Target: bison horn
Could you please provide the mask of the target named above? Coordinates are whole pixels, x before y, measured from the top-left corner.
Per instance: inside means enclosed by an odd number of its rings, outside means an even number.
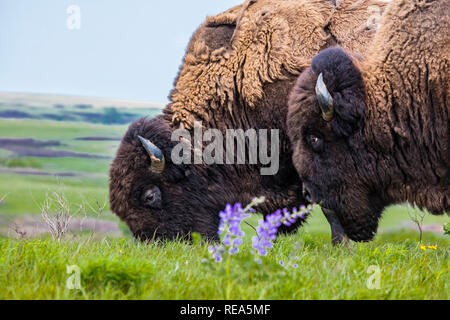
[[[315,90],[316,90],[316,94],[320,107],[322,111],[322,116],[324,120],[328,122],[332,120],[334,117],[334,108],[333,99],[326,86],[323,80],[323,74],[321,73],[318,78]]]
[[[162,152],[158,147],[148,140],[140,136],[138,136],[138,137],[142,144],[145,149],[149,155],[151,160],[151,164],[150,168],[152,172],[158,173],[162,173],[164,171],[165,167],[165,160],[164,156]]]

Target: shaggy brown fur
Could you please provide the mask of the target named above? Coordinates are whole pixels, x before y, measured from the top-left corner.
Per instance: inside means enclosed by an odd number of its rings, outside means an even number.
[[[386,206],[397,203],[409,202],[434,214],[450,213],[450,51],[450,18],[450,0],[395,0],[388,7],[377,35],[365,59],[359,62],[339,48],[327,49],[313,59],[312,66],[301,75],[292,93],[289,104],[288,131],[294,147],[294,163],[304,183],[306,194],[310,194],[313,200],[336,214],[348,236],[355,240],[370,240],[375,234],[382,211]],[[329,123],[323,119],[315,91],[316,84],[320,73],[333,99],[334,117]]]
[[[243,4],[215,17],[209,17],[193,36],[170,98],[171,102],[165,111],[175,126],[182,125],[188,128],[192,127],[194,120],[203,121],[206,126],[217,128],[224,122],[230,127],[236,127],[242,124],[243,105],[253,108],[257,108],[270,97],[265,93],[265,86],[300,74],[309,64],[311,60],[319,51],[332,45],[339,45],[346,49],[364,53],[372,38],[374,31],[368,23],[372,14],[370,8],[379,7],[382,12],[386,4],[371,0],[363,1],[358,4],[351,0],[342,1],[336,9],[328,0],[248,0]],[[282,92],[278,98],[285,102],[287,97]],[[248,127],[260,127],[250,123],[244,123]],[[218,111],[223,117],[217,117]],[[277,120],[285,122],[285,118]]]
[[[286,133],[287,97],[298,75],[317,52],[331,45],[339,44],[349,49],[365,50],[374,32],[365,24],[371,13],[368,7],[378,3],[381,9],[385,4],[370,0],[355,5],[349,0],[334,8],[327,0],[252,0],[208,19],[193,35],[170,97],[171,103],[165,108],[163,116],[152,120],[142,119],[131,126],[123,141],[111,169],[110,196],[112,210],[128,224],[135,235],[142,238],[183,236],[195,231],[211,238],[217,238],[218,213],[228,203],[242,202],[247,203],[255,196],[267,196],[266,205],[261,209],[266,215],[280,208],[291,208],[306,202],[301,193],[301,184],[291,160],[291,149]],[[180,126],[191,128],[195,120],[203,121],[204,127],[225,130],[229,128],[254,129],[280,129],[280,172],[274,176],[260,176],[259,165],[223,166],[174,166],[169,159],[173,145],[169,133]],[[168,162],[162,176],[148,172],[149,160],[138,140],[138,135],[148,138],[163,151]],[[160,208],[146,206],[141,195],[158,187],[157,198],[162,198]]]

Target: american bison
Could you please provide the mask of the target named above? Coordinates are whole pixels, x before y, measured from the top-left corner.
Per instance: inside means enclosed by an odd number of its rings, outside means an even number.
[[[125,135],[110,170],[110,202],[112,211],[125,221],[134,235],[140,239],[160,239],[189,238],[190,233],[197,232],[210,239],[217,239],[219,220],[218,212],[228,203],[249,203],[254,196],[266,196],[266,201],[258,210],[267,215],[280,208],[291,208],[307,203],[301,192],[302,184],[292,164],[292,152],[286,132],[287,98],[298,76],[315,54],[329,46],[340,45],[349,50],[364,50],[372,39],[374,31],[371,25],[366,23],[374,12],[368,8],[377,4],[381,11],[385,4],[370,0],[356,5],[350,0],[343,2],[336,8],[327,0],[290,0],[286,1],[250,0],[243,4],[206,20],[193,35],[171,93],[170,100],[162,115],[152,119],[141,119],[132,124]],[[171,141],[171,135],[178,128],[193,130],[195,121],[200,121],[205,129],[215,128],[223,132],[228,129],[279,129],[280,170],[274,175],[260,175],[261,164],[227,165],[177,164],[172,161],[171,154],[178,142]],[[298,225],[282,231],[294,231]]]
[[[370,241],[378,229],[378,222],[384,208],[392,204],[409,202],[434,214],[450,213],[450,108],[449,75],[450,37],[449,0],[395,0],[387,8],[378,32],[365,57],[353,55],[340,48],[330,48],[318,54],[313,60],[311,66],[302,73],[292,92],[289,102],[288,133],[293,145],[293,162],[303,182],[305,195],[321,205],[329,214],[335,214],[347,235],[355,241]]]

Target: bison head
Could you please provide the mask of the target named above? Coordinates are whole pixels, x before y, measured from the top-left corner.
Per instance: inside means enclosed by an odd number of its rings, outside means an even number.
[[[293,162],[303,182],[305,196],[319,204],[326,210],[335,214],[349,237],[356,241],[367,241],[372,239],[377,230],[379,218],[384,207],[389,201],[381,190],[384,177],[380,174],[379,166],[383,164],[383,155],[368,146],[365,131],[366,106],[365,101],[365,87],[360,70],[355,66],[356,61],[339,48],[332,48],[323,51],[313,59],[312,65],[302,73],[290,96],[288,120],[288,133],[294,149]]]
[[[242,166],[214,164],[179,164],[172,161],[174,153],[180,152],[180,156],[185,155],[184,151],[174,147],[183,144],[189,147],[189,144],[174,140],[173,133],[168,121],[162,115],[152,119],[146,118],[135,121],[129,128],[122,141],[110,170],[110,200],[111,210],[119,216],[128,226],[135,237],[141,240],[151,240],[156,239],[171,240],[178,239],[189,240],[192,233],[198,233],[210,240],[217,240],[220,219],[218,213],[225,208],[226,203],[249,203],[253,197],[268,194],[264,181],[264,176],[260,176],[258,166]],[[261,208],[265,212],[274,212],[282,202],[271,202],[270,196]],[[289,203],[304,203],[303,199],[297,197],[298,193],[288,189],[289,196],[285,197]],[[275,189],[273,192],[278,195],[280,191]],[[301,188],[294,184],[296,190]],[[190,150],[193,156],[194,150]]]
[[[187,167],[183,165],[174,165],[171,160],[171,151],[176,142],[171,142],[171,131],[167,123],[160,116],[152,119],[145,118],[138,120],[131,125],[124,137],[110,170],[110,190],[111,208],[122,220],[126,222],[135,237],[142,240],[153,239],[173,239],[186,236],[193,232],[199,232],[213,240],[217,237],[219,205],[215,206],[213,201],[208,203],[212,206],[207,206],[201,198],[208,195],[208,189],[204,174],[191,172],[200,169],[196,166]]]

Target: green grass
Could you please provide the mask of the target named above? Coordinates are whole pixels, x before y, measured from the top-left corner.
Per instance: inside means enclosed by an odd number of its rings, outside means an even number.
[[[384,235],[374,242],[366,244],[355,244],[351,247],[332,247],[327,236],[322,234],[305,234],[293,236],[282,237],[261,264],[256,263],[248,247],[238,254],[220,264],[208,260],[207,244],[190,245],[178,242],[145,245],[129,239],[106,239],[96,242],[83,239],[58,243],[51,240],[23,240],[0,239],[0,299],[449,299],[448,240],[426,234],[426,241],[438,245],[438,249],[424,251],[412,240],[405,233],[399,240],[398,236]],[[81,269],[81,290],[68,290],[65,283],[70,276],[66,271],[67,266],[76,265]],[[380,289],[368,289],[366,284],[370,275],[367,270],[372,265],[380,268]],[[291,252],[296,252],[298,269],[280,267],[279,260],[288,261]]]
[[[11,173],[0,173],[0,196],[7,195],[5,202],[0,207],[0,216],[14,216],[24,214],[39,214],[47,194],[56,191],[64,191],[67,197],[74,208],[86,200],[91,203],[98,201],[102,203],[108,199],[108,169],[120,141],[80,141],[75,139],[82,137],[90,136],[109,137],[121,137],[128,126],[114,126],[98,125],[76,122],[63,122],[35,120],[0,119],[0,138],[32,138],[36,140],[59,140],[63,145],[54,149],[76,152],[97,154],[109,157],[108,159],[92,159],[67,157],[59,158],[21,157],[11,152],[0,149],[0,166],[12,169],[36,169],[52,173],[61,172],[70,172],[81,175],[74,177],[66,177],[19,175]],[[107,207],[108,219],[114,218]]]
[[[98,175],[102,175],[106,177],[108,173],[107,169],[111,163],[113,159],[82,159],[69,157],[65,158],[50,158],[28,157],[23,157],[19,158],[0,158],[0,166],[5,166],[9,168],[29,168],[38,169],[50,172],[58,172],[93,173]]]
[[[20,106],[11,106],[6,104],[0,104],[0,113],[15,111],[19,111],[28,117],[26,118],[41,120],[64,121],[87,122],[94,123],[113,124],[130,122],[131,120],[146,116],[153,116],[161,112],[160,106],[156,106],[145,108],[118,108],[111,106],[112,107],[94,108],[90,107],[86,108],[80,108],[73,106],[66,106],[63,108],[57,108],[53,106],[45,107],[37,107],[24,105]]]
[[[128,126],[116,126],[96,124],[92,124],[77,122],[59,122],[43,120],[8,119],[0,119],[0,137],[19,138],[28,138],[48,140],[52,140],[73,139],[79,137],[93,136],[116,137],[120,137],[125,131]]]
[[[113,239],[106,236],[90,238],[90,232],[72,234],[60,243],[48,239],[20,240],[0,237],[0,299],[449,299],[448,279],[449,275],[448,254],[450,240],[448,236],[425,233],[423,243],[427,245],[437,245],[437,250],[420,250],[418,233],[400,225],[410,220],[406,206],[394,206],[385,211],[376,240],[367,244],[353,244],[349,247],[331,247],[328,223],[318,208],[297,235],[284,236],[277,240],[274,248],[260,266],[255,262],[248,246],[254,231],[245,225],[247,247],[237,255],[221,264],[202,261],[209,257],[206,244],[197,243],[193,245],[177,242],[144,245],[133,240],[123,223],[118,224],[125,235],[122,239]],[[59,178],[48,176],[19,175],[11,173],[0,173],[0,197],[7,195],[0,207],[0,226],[6,230],[9,223],[24,214],[39,215],[48,194],[56,191],[64,193],[74,213],[84,201],[95,207],[95,201],[102,203],[108,199],[108,168],[119,141],[80,141],[75,138],[90,136],[121,137],[128,127],[98,125],[75,122],[62,122],[35,120],[0,120],[0,138],[32,138],[38,140],[59,140],[63,145],[53,149],[104,155],[111,158],[104,159],[21,157],[11,152],[0,149],[0,167],[22,169],[32,168],[50,172],[74,172],[80,176]],[[66,286],[68,265],[80,266],[82,290],[68,290]],[[373,265],[379,267],[381,272],[381,289],[369,290],[366,285],[368,268]],[[437,217],[427,214],[423,223],[445,225],[449,220],[447,216]],[[296,269],[280,267],[279,260],[288,261],[291,253],[299,258],[295,262],[300,266]],[[118,221],[107,205],[101,219]],[[255,226],[260,216],[253,216],[248,220]],[[95,218],[95,212],[86,212]]]
[[[0,165],[3,166],[10,168],[30,168],[41,169],[42,167],[41,163],[40,162],[40,157],[39,159],[33,158],[0,158]]]
[[[75,152],[96,154],[99,155],[112,156],[118,148],[120,141],[82,141],[70,139],[63,139],[59,141],[64,145],[54,147],[55,150],[66,150]],[[121,135],[117,135],[116,137],[121,137]]]
[[[41,212],[40,208],[44,202],[48,194],[54,192],[64,192],[73,209],[77,208],[81,204],[85,201],[94,204],[96,200],[102,203],[108,199],[108,183],[107,178],[90,179],[85,177],[81,178],[64,178],[48,177],[1,174],[0,195],[6,195],[6,199],[0,207],[0,216],[5,215],[38,214]]]

